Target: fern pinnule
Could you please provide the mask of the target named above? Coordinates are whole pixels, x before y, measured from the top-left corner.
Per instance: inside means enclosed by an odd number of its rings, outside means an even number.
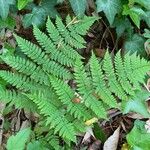
[[[109,90],[107,90],[107,88],[106,84],[104,80],[104,76],[102,71],[101,66],[98,61],[94,54],[92,52],[92,55],[90,61],[90,69],[92,77],[93,88],[94,87],[96,91],[96,92],[102,101],[104,102],[111,107],[117,108],[115,107],[117,107],[117,103],[115,99]]]

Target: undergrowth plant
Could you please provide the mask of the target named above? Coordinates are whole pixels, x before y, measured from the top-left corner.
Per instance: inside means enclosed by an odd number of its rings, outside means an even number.
[[[150,70],[150,63],[135,54],[131,55],[129,53],[122,57],[119,51],[113,59],[107,50],[103,60],[99,61],[93,53],[87,66],[83,65],[82,56],[75,50],[84,48],[86,43],[83,37],[89,28],[97,18],[93,17],[86,17],[82,20],[72,19],[68,16],[66,19],[66,24],[63,23],[61,19],[57,16],[55,25],[49,18],[46,25],[48,35],[42,32],[35,26],[33,30],[34,35],[37,41],[38,45],[32,43],[16,35],[15,36],[17,42],[20,49],[27,57],[4,55],[6,54],[1,55],[1,59],[12,68],[8,71],[0,70],[0,77],[8,83],[7,88],[1,86],[0,95],[0,99],[5,102],[15,105],[18,108],[22,108],[27,109],[33,112],[37,112],[40,116],[40,122],[44,127],[48,127],[46,138],[45,140],[49,140],[49,144],[56,148],[59,144],[59,139],[52,134],[58,135],[67,143],[76,142],[76,135],[81,132],[85,132],[87,127],[87,122],[93,118],[102,119],[108,119],[107,110],[111,108],[116,108],[121,109],[126,112],[131,109],[127,106],[128,102],[134,102],[138,95],[142,90],[142,85],[144,81],[146,73]],[[70,79],[76,83],[74,88],[69,83]],[[146,110],[146,117],[150,115]]]

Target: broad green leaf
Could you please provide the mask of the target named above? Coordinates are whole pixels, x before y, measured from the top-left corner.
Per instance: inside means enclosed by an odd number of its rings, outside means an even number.
[[[102,129],[98,124],[99,123],[95,123],[92,125],[94,125],[93,129],[94,135],[95,137],[104,143],[106,141],[106,137],[105,133]]]
[[[142,17],[142,18],[147,24],[150,29],[150,11],[145,12],[146,14],[147,15]]]
[[[113,21],[114,23],[114,19],[116,15],[116,14],[120,12],[122,8],[121,1],[122,0],[96,0],[97,8],[97,12],[99,12],[103,11],[105,14],[110,24],[112,25]]]
[[[129,28],[133,29],[132,28],[131,24],[128,18],[124,17],[123,17],[120,19],[117,18],[114,22],[113,26],[111,26],[116,28],[117,38],[118,36],[118,38],[122,36],[123,35],[125,31],[129,30]]]
[[[13,20],[15,19],[9,16],[5,19],[7,20],[2,20],[0,17],[0,29],[6,28],[13,29],[14,29],[14,28],[16,24],[15,20]]]
[[[39,7],[34,7],[31,13],[25,15],[23,19],[23,26],[26,28],[32,25],[34,25],[41,26],[44,22],[46,18],[45,10],[43,8]]]
[[[145,38],[146,38],[150,39],[150,30],[146,29],[144,30],[144,34],[143,34]]]
[[[87,1],[85,0],[69,0],[72,8],[75,14],[80,17],[84,16],[85,11],[86,9]]]
[[[29,2],[32,2],[32,0],[18,0],[17,6],[19,10],[23,9]]]
[[[148,10],[150,10],[150,0],[133,0],[134,2],[139,4],[144,7]]]
[[[141,36],[137,34],[133,34],[135,35],[131,35],[133,36],[129,38],[125,41],[124,46],[125,51],[132,53],[136,52],[141,55],[144,56],[146,55],[144,48],[144,45],[145,39]]]
[[[49,150],[43,146],[39,141],[32,141],[34,142],[30,142],[27,146],[27,150]]]
[[[145,122],[137,120],[134,122],[134,126],[130,133],[128,134],[126,138],[128,143],[132,148],[134,150],[149,150],[150,148],[150,133],[147,133],[146,129],[145,128]]]
[[[132,20],[137,27],[140,28],[140,22],[143,16],[147,17],[145,16],[148,16],[146,14],[141,8],[137,7],[131,7],[131,9],[128,5],[124,5],[123,7],[123,11],[122,14],[125,15],[129,15]]]
[[[142,92],[138,92],[136,97],[130,99],[126,102],[124,102],[122,103],[123,111],[124,114],[131,112],[135,112],[140,114],[144,116],[143,117],[147,118],[150,117],[150,114],[147,109],[146,101],[147,99],[150,95],[150,93],[146,91],[140,91]]]
[[[8,150],[24,150],[25,149],[25,145],[29,138],[31,132],[30,128],[25,128],[27,129],[24,129],[18,132],[15,136],[13,135],[9,138],[7,142],[7,147],[6,145],[7,149]]]
[[[56,4],[57,6],[57,1],[55,0],[42,0],[41,5],[41,9],[42,7],[45,11],[45,12],[46,17],[48,15],[50,17],[55,18],[57,14],[58,17],[59,15],[59,14],[56,9],[55,6]]]
[[[9,12],[9,7],[10,3],[9,5],[9,0],[0,0],[0,15],[4,21],[7,17]]]

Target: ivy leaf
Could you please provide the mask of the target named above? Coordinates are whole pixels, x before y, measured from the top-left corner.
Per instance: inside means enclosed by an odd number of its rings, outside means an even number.
[[[46,14],[44,15],[48,16],[47,15],[53,18],[56,18],[54,17],[59,16],[59,14],[56,9],[55,6],[56,4],[57,6],[57,1],[55,0],[49,0],[51,1],[47,0],[42,0],[41,4],[41,8],[43,8],[44,9]]]
[[[15,136],[13,135],[9,138],[7,142],[7,147],[6,145],[7,149],[8,150],[24,150],[25,146],[26,143],[29,138],[31,132],[30,128],[25,128],[27,129],[24,129],[18,132]]]
[[[144,7],[148,10],[150,10],[150,0],[133,0],[133,2],[137,3]]]
[[[136,52],[141,55],[143,56],[147,54],[145,52],[144,45],[145,39],[141,36],[137,34],[135,34],[133,35],[126,40],[124,44],[124,47],[125,51],[132,53]]]
[[[4,21],[7,17],[9,12],[9,7],[10,5],[9,0],[0,0],[0,15]]]
[[[149,150],[150,148],[150,133],[147,133],[147,132],[145,128],[145,123],[146,122],[137,120],[134,122],[134,126],[130,133],[128,134],[126,138],[129,145],[135,150],[135,149],[138,150]]]
[[[32,25],[34,25],[41,26],[45,20],[46,18],[45,10],[43,8],[39,7],[34,7],[31,13],[25,15],[23,19],[23,26],[26,28]]]
[[[134,112],[139,113],[142,115],[146,118],[150,117],[150,114],[147,109],[146,100],[150,95],[150,93],[146,91],[140,91],[139,93],[138,91],[136,97],[130,99],[126,102],[124,102],[122,103],[123,111],[125,114],[130,112]]]
[[[23,9],[29,2],[32,2],[32,0],[18,0],[18,2],[17,6],[19,10]]]
[[[121,14],[125,15],[129,15],[132,20],[137,27],[140,28],[140,22],[143,16],[147,17],[145,16],[147,16],[145,12],[140,8],[138,7],[133,7],[131,9],[128,5],[124,5],[123,8],[123,13]]]
[[[85,11],[86,9],[87,1],[85,0],[69,0],[72,8],[75,14],[80,17],[84,16]]]
[[[149,20],[150,16],[150,11],[145,12],[146,14],[147,15],[142,17],[144,18],[142,18],[147,24],[150,29],[150,18]]]
[[[130,21],[127,19],[129,18],[123,17],[120,19],[117,18],[114,22],[112,26],[112,27],[116,27],[116,31],[117,35],[118,38],[122,36],[126,30],[127,31],[130,27],[131,30],[132,28]]]
[[[102,11],[104,12],[111,26],[114,21],[114,17],[115,19],[116,14],[120,12],[122,7],[121,2],[120,0],[96,0],[97,8],[97,12],[101,12]]]

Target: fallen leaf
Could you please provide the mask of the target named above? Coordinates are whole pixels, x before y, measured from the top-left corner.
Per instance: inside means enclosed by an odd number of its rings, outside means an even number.
[[[112,135],[108,138],[104,144],[103,150],[116,150],[118,145],[119,136],[120,130],[120,126],[114,131],[113,135]]]
[[[82,141],[82,143],[86,143],[85,142],[89,143],[90,141],[90,137],[93,136],[95,138],[93,131],[91,127],[87,128],[87,130]]]

